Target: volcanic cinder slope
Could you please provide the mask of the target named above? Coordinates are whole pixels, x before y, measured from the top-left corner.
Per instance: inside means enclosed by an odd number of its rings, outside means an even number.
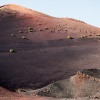
[[[26,8],[16,5],[8,4],[10,5],[5,5],[0,7],[0,86],[1,86],[9,90],[14,91],[19,88],[23,88],[36,89],[45,86],[54,81],[56,81],[69,78],[70,76],[75,75],[76,72],[79,71],[86,69],[99,68],[100,62],[100,45],[99,40],[100,32],[100,28],[95,27],[86,23],[75,19],[69,18],[57,18],[46,15]]]

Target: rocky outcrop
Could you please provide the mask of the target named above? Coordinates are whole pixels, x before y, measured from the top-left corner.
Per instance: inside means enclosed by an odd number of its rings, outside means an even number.
[[[29,95],[33,95],[37,96],[35,95],[46,96],[50,97],[65,98],[73,98],[84,97],[93,98],[98,97],[99,99],[100,95],[100,79],[99,77],[97,78],[96,79],[95,74],[97,74],[99,76],[100,70],[98,69],[93,70],[92,68],[91,70],[89,69],[85,70],[81,71],[83,72],[77,72],[77,74],[73,76],[72,76],[68,79],[58,81],[51,84],[43,88],[36,90],[20,89],[17,90],[17,92],[22,93]],[[89,75],[92,74],[92,76]]]

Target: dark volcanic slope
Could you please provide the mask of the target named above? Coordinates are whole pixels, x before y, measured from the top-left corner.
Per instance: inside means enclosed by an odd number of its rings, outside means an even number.
[[[41,87],[46,85],[54,81],[62,79],[67,78],[72,75],[73,75],[79,70],[81,70],[91,68],[99,68],[100,63],[99,58],[100,60],[100,46],[99,42],[100,41],[95,38],[100,33],[100,29],[92,26],[80,21],[66,18],[56,18],[45,15],[22,7],[14,5],[8,5],[0,7],[0,61],[0,85],[10,90],[14,90],[17,88],[23,87],[28,88],[33,88],[33,89]],[[71,36],[75,38],[76,39],[67,39],[67,36]],[[10,49],[14,49],[15,53],[10,53],[9,51]],[[86,38],[81,38],[81,36],[84,36],[84,34]]]

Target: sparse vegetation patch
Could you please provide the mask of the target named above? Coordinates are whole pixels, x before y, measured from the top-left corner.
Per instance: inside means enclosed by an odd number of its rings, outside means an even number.
[[[20,29],[19,33],[23,33]]]
[[[84,35],[82,36],[80,37],[82,38],[86,38],[88,36]]]
[[[38,23],[38,25],[43,25],[40,23]]]
[[[96,35],[96,36],[100,36],[100,35]]]
[[[41,29],[39,29],[39,31],[44,31]]]
[[[24,36],[22,36],[22,39],[28,39]]]
[[[93,36],[91,34],[88,36]]]
[[[67,36],[67,39],[75,39],[73,37],[69,36]]]
[[[12,34],[10,35],[13,37],[16,35]]]
[[[48,30],[48,27],[43,28],[46,30]]]
[[[35,31],[32,27],[28,27],[28,32],[34,32]]]
[[[9,51],[10,53],[14,53],[15,52],[14,49],[10,49]]]

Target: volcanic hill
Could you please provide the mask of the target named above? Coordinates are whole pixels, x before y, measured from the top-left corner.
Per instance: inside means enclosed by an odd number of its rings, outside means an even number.
[[[41,88],[53,82],[60,80],[66,79],[73,75],[74,75],[78,72],[76,71],[81,71],[85,69],[98,69],[100,65],[100,32],[100,28],[90,25],[82,21],[71,18],[58,18],[47,15],[18,5],[13,4],[9,4],[0,7],[0,86],[1,86],[11,91],[17,91],[15,90],[21,88],[36,89]]]

